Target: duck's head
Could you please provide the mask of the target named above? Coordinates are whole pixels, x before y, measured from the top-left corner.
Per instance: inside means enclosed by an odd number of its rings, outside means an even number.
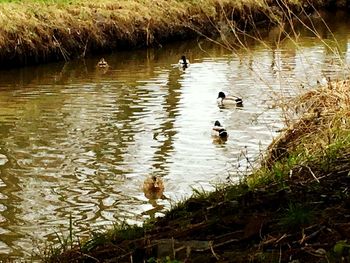
[[[156,190],[157,189],[160,188],[161,184],[162,184],[161,179],[155,176],[152,176],[153,186]]]
[[[224,92],[220,91],[218,94],[218,99],[221,98],[221,99],[225,99],[226,96]]]
[[[181,61],[182,60],[184,64],[187,64],[187,61],[186,56],[182,55],[181,57]]]
[[[161,178],[160,178],[156,176],[151,176],[151,177],[145,180],[144,185],[144,189],[150,191],[159,191],[164,189],[164,185]]]
[[[101,67],[101,68],[109,66],[108,65],[108,64],[104,58],[101,58],[97,65],[99,66],[97,67]]]
[[[221,126],[221,124],[217,119],[214,124],[214,126]]]

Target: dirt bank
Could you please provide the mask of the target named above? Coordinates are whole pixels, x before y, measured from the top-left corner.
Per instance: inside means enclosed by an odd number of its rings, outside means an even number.
[[[96,53],[109,52],[113,50],[152,46],[160,47],[165,41],[180,40],[198,35],[198,32],[208,35],[216,34],[228,21],[233,22],[235,26],[240,26],[248,29],[253,22],[264,26],[282,18],[287,13],[279,11],[288,7],[297,12],[303,8],[311,12],[313,8],[328,7],[341,3],[342,6],[346,6],[348,1],[318,0],[311,1],[303,0],[296,1],[288,0],[283,1],[261,0],[199,0],[193,1],[171,0],[131,0],[125,1],[101,0],[91,1],[87,0],[57,1],[48,2],[44,1],[26,0],[27,1],[4,2],[0,3],[0,66],[4,68],[62,60],[70,60]]]

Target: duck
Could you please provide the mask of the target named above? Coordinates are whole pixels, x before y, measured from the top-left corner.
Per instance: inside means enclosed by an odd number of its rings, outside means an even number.
[[[159,177],[153,175],[153,176],[148,177],[144,182],[143,186],[143,190],[146,198],[150,199],[151,200],[163,198],[164,186],[163,180]]]
[[[223,106],[227,104],[231,104],[234,103],[237,107],[241,107],[243,106],[243,102],[242,98],[240,98],[236,96],[225,96],[227,95],[223,92],[221,90],[218,94],[217,101],[220,106]]]
[[[188,59],[187,60],[186,56],[182,55],[180,59],[178,64],[183,68],[187,68],[188,67],[190,63]]]
[[[97,62],[97,67],[101,68],[105,68],[109,67],[109,66],[105,59],[103,58],[102,57],[98,63]]]
[[[218,137],[225,140],[228,138],[228,134],[226,130],[217,119],[214,124],[214,127],[212,129],[212,135],[216,137]]]

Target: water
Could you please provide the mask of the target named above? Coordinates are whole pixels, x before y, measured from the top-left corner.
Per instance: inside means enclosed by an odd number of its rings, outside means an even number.
[[[107,70],[96,69],[97,58],[0,72],[0,258],[27,259],[48,241],[55,240],[57,234],[67,234],[71,215],[75,235],[81,237],[88,236],[91,230],[100,229],[115,222],[141,223],[148,218],[161,215],[175,202],[189,196],[194,188],[210,190],[219,182],[238,180],[250,167],[283,126],[281,112],[275,105],[280,101],[286,101],[307,88],[316,86],[317,81],[325,77],[343,77],[344,66],[350,58],[348,18],[341,17],[328,22],[338,42],[337,50],[331,34],[323,28],[322,35],[327,41],[323,44],[305,30],[300,31],[297,49],[291,40],[285,39],[277,46],[273,43],[279,33],[274,31],[265,36],[268,46],[252,42],[249,52],[239,48],[235,53],[204,40],[168,45],[160,49],[116,53],[105,57],[111,67]],[[153,201],[147,200],[142,189],[143,180],[152,175],[157,175],[163,179],[165,187],[164,198]],[[215,102],[219,90],[243,97],[245,107],[239,108],[233,107],[219,108]],[[211,138],[211,128],[216,120],[220,120],[228,130],[229,138],[225,143]],[[183,71],[175,65],[182,54],[186,54],[191,61],[190,67]],[[339,51],[339,59],[334,50]]]

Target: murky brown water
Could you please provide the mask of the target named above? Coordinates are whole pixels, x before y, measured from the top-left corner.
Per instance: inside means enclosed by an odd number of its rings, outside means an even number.
[[[48,241],[55,239],[55,233],[67,233],[71,214],[75,234],[80,237],[88,235],[91,231],[116,222],[140,223],[147,218],[160,215],[175,201],[189,196],[194,188],[212,189],[216,183],[226,181],[228,176],[234,181],[242,175],[283,126],[279,110],[273,107],[277,98],[289,98],[300,92],[300,83],[307,87],[316,85],[316,81],[328,76],[338,76],[344,67],[331,49],[336,46],[330,33],[323,29],[322,37],[328,38],[329,48],[306,31],[300,35],[297,49],[290,40],[284,40],[279,46],[255,44],[249,53],[241,49],[236,55],[218,46],[204,41],[199,43],[195,41],[171,45],[155,50],[118,53],[105,57],[111,67],[105,71],[94,68],[99,58],[0,72],[0,155],[0,192],[0,258],[28,258]],[[348,51],[350,30],[346,19],[341,18],[339,24],[335,18],[329,23],[338,42],[341,62],[349,63],[350,55]],[[142,190],[143,181],[150,175],[163,177],[166,198],[151,202],[146,198]],[[215,102],[219,90],[244,97],[244,108],[219,108]],[[224,143],[217,143],[211,136],[211,128],[215,120],[219,120],[226,126],[230,138]],[[184,72],[175,65],[182,54],[187,54],[192,63]],[[267,39],[272,40],[276,38],[276,32],[272,32]]]

